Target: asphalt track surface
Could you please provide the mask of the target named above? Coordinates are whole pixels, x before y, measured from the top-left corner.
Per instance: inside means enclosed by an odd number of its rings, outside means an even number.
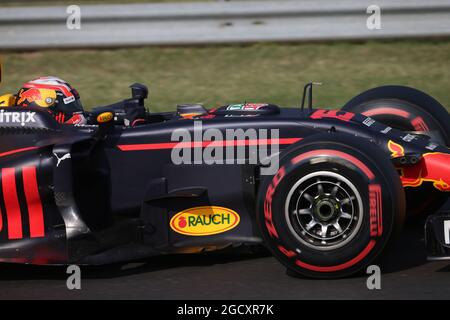
[[[201,255],[155,257],[142,262],[99,267],[82,268],[82,290],[68,290],[66,286],[66,268],[7,265],[0,265],[0,299],[236,299],[450,299],[450,261],[427,262],[423,236],[423,221],[415,221],[406,225],[400,238],[381,262],[381,290],[368,290],[366,285],[367,275],[361,275],[346,279],[332,280],[315,280],[300,278],[293,278],[287,275],[284,268],[272,257],[265,253],[254,254],[225,252]],[[450,209],[450,201],[446,207]]]

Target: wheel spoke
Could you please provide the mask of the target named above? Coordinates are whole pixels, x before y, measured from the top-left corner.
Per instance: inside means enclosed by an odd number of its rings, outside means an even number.
[[[352,197],[346,198],[340,201],[340,204],[343,205],[344,205],[351,202],[351,201],[355,200],[355,196],[350,196]]]
[[[322,225],[321,228],[321,235],[322,237],[326,237],[327,236],[328,226],[329,225]]]
[[[324,190],[320,180],[318,180],[318,186],[317,184],[318,193],[320,196],[324,195]]]
[[[342,212],[339,218],[350,219],[352,219],[352,215],[349,214],[345,212]]]
[[[301,209],[296,212],[296,214],[303,215],[312,215],[312,212],[310,208],[304,208],[306,209]]]
[[[333,225],[334,228],[340,233],[342,233],[343,230],[342,229],[338,222],[335,222]]]
[[[306,200],[312,204],[313,204],[314,200],[314,199],[310,194],[306,193],[304,193],[303,196]]]
[[[305,227],[308,231],[312,229],[317,223],[315,220],[311,220]]]
[[[340,184],[340,180],[339,182],[337,182],[335,186],[333,188],[331,192],[331,196],[334,197],[336,197],[336,195],[339,189]]]

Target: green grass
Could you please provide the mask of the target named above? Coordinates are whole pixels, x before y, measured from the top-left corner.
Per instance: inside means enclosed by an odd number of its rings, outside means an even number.
[[[324,82],[323,86],[315,89],[315,106],[340,106],[360,92],[372,87],[387,84],[399,84],[413,86],[431,94],[446,106],[450,105],[450,40],[432,41],[369,42],[365,43],[259,44],[244,46],[173,47],[154,47],[108,50],[86,50],[46,51],[23,53],[2,53],[3,81],[0,92],[16,92],[23,82],[42,75],[55,75],[67,80],[79,90],[86,109],[99,105],[112,103],[130,96],[128,85],[134,82],[142,82],[150,87],[150,97],[147,103],[151,110],[173,110],[177,103],[204,103],[208,107],[237,102],[270,102],[284,106],[298,106],[302,86],[311,80]]]

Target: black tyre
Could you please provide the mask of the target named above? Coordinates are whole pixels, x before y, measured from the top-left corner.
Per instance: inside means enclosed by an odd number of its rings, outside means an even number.
[[[383,86],[368,90],[351,99],[343,108],[343,110],[363,114],[394,128],[404,131],[415,131],[428,135],[432,141],[445,146],[450,146],[450,116],[446,109],[435,99],[423,92],[413,88],[402,86]],[[447,200],[447,196],[429,185],[422,188],[406,188],[407,215],[411,216],[435,213]]]
[[[430,136],[433,141],[443,145],[450,146],[450,116],[445,107],[432,97],[423,92],[413,88],[402,86],[383,86],[368,90],[355,97],[345,104],[343,110],[357,113],[361,113],[385,124],[403,131],[417,131],[422,132]]]
[[[257,219],[263,237],[267,246],[276,257],[292,271],[309,277],[320,278],[332,278],[349,276],[368,266],[377,258],[400,228],[404,220],[404,194],[398,174],[388,158],[379,152],[379,148],[367,141],[343,134],[329,133],[310,137],[286,151],[281,159],[278,173],[272,177],[268,177],[262,182],[258,197]]]

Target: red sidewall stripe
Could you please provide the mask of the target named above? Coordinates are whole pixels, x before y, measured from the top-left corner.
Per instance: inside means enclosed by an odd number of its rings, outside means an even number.
[[[41,200],[39,195],[36,172],[36,167],[24,167],[22,170],[23,178],[23,182],[24,188],[27,204],[29,217],[30,235],[32,238],[45,236],[43,210]]]
[[[8,235],[9,239],[19,239],[23,238],[22,223],[21,212],[17,194],[16,184],[15,177],[15,168],[2,168],[2,186],[5,205],[8,224]]]
[[[401,117],[405,119],[409,119],[411,115],[409,112],[402,110],[393,108],[385,107],[380,107],[382,108],[378,108],[371,110],[366,111],[362,113],[364,115],[369,117],[371,116],[382,115],[386,114],[395,115]],[[418,131],[423,131],[427,132],[430,131],[429,127],[423,119],[422,117],[418,116],[417,117],[410,121],[411,125]]]
[[[428,126],[422,117],[418,116],[412,120],[411,123],[416,130],[419,131],[429,132],[430,130]]]
[[[292,164],[295,164],[301,161],[312,157],[319,156],[333,156],[342,158],[350,162],[360,169],[370,180],[374,180],[375,176],[371,170],[361,161],[355,157],[349,154],[340,151],[329,149],[324,149],[322,150],[316,150],[307,152],[300,155],[292,159]]]
[[[312,271],[321,272],[334,272],[343,270],[348,268],[351,267],[359,262],[367,256],[373,248],[375,246],[376,242],[375,240],[371,240],[362,252],[356,256],[356,257],[349,261],[340,265],[323,267],[311,265],[300,261],[301,260],[296,260],[296,264],[301,267]]]
[[[407,119],[409,118],[410,114],[409,112],[403,110],[387,107],[379,107],[381,108],[377,108],[363,112],[362,114],[366,116],[373,116],[385,114],[390,114],[398,116]]]

